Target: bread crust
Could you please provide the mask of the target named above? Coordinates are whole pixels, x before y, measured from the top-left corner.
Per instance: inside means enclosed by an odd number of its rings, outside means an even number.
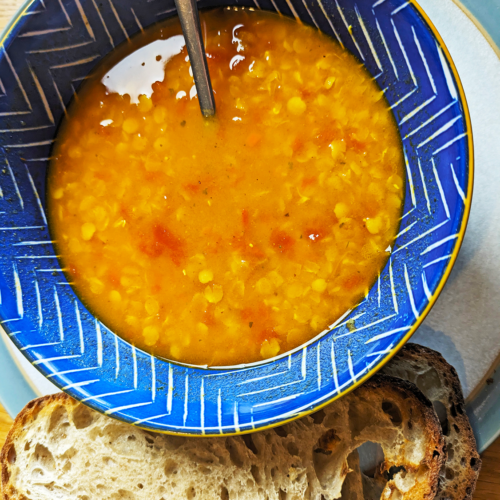
[[[15,453],[14,448],[14,443],[24,431],[24,427],[36,419],[40,412],[46,407],[53,403],[59,403],[65,405],[72,401],[76,403],[71,397],[64,393],[57,393],[57,394],[41,397],[30,401],[20,412],[15,419],[4,444],[0,452],[0,464],[1,470],[0,477],[1,481],[0,486],[1,500],[26,500],[24,496],[19,494],[10,482],[10,462],[13,458],[12,453]]]
[[[438,491],[436,496],[437,500],[471,500],[475,489],[481,466],[481,460],[478,452],[475,438],[467,415],[460,381],[456,369],[446,361],[441,354],[429,348],[413,343],[407,343],[381,372],[395,376],[403,377],[412,381],[421,387],[425,385],[424,381],[425,373],[417,374],[427,368],[432,370],[432,376],[437,375],[446,394],[446,398],[433,399],[437,395],[432,393],[436,388],[424,389],[427,397],[441,402],[446,407],[448,424],[444,431],[444,440],[448,456],[441,471]],[[453,446],[454,441],[460,441],[460,450]]]
[[[421,464],[429,468],[429,481],[425,484],[420,484],[420,488],[412,490],[410,495],[404,498],[424,500],[435,498],[438,488],[440,470],[445,462],[446,458],[445,446],[440,424],[432,405],[429,399],[418,389],[416,385],[406,380],[388,375],[377,374],[355,391],[365,390],[368,391],[380,391],[384,394],[392,392],[397,392],[404,398],[410,397],[416,399],[424,421],[427,435],[431,438],[426,450],[426,455]],[[381,467],[381,472],[388,471],[392,465],[398,465],[386,462]],[[407,470],[407,472],[418,472],[415,470]]]

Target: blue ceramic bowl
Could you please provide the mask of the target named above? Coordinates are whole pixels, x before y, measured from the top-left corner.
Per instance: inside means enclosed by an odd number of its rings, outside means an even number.
[[[265,362],[231,368],[201,368],[163,361],[141,351],[118,337],[90,313],[75,294],[61,270],[49,234],[45,209],[45,188],[48,160],[58,125],[73,94],[90,70],[114,47],[143,28],[175,14],[174,0],[107,0],[99,4],[92,0],[68,2],[34,0],[25,6],[3,36],[0,57],[0,147],[2,152],[0,178],[0,317],[2,326],[32,364],[63,390],[97,410],[148,429],[174,433],[209,435],[242,433],[275,425],[311,412],[357,386],[378,369],[406,342],[432,307],[450,272],[464,235],[472,194],[472,132],[464,94],[453,64],[443,42],[423,12],[413,1],[397,0],[231,0],[202,0],[199,7],[236,5],[273,10],[296,17],[334,37],[362,61],[384,91],[396,119],[403,142],[406,165],[406,197],[400,231],[384,270],[364,301],[338,321],[335,326],[294,351]]]

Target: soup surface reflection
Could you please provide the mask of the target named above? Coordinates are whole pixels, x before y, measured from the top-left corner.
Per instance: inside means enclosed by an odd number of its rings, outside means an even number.
[[[252,362],[276,356],[300,345],[326,329],[365,296],[386,261],[399,224],[404,186],[402,147],[397,128],[381,90],[358,61],[331,38],[310,27],[268,12],[226,9],[201,13],[202,25],[217,109],[216,118],[208,120],[201,116],[185,44],[177,20],[171,20],[144,33],[118,48],[97,70],[77,95],[57,138],[49,178],[48,202],[53,234],[66,272],[78,295],[105,325],[133,344],[160,357],[196,364],[227,365]]]

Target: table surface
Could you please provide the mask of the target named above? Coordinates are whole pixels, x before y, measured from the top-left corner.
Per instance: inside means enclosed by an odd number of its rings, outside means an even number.
[[[500,437],[482,455],[483,464],[476,490],[473,500],[500,500]],[[0,0],[0,31],[8,23],[17,10],[24,2],[24,0]],[[0,447],[3,446],[4,441],[12,423],[12,419],[0,405]]]

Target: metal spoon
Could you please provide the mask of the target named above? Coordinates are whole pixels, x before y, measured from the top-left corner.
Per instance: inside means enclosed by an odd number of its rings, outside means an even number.
[[[204,117],[209,117],[215,115],[215,103],[213,93],[202,36],[197,5],[196,0],[174,0],[180,20],[187,48],[192,69],[201,111]]]

